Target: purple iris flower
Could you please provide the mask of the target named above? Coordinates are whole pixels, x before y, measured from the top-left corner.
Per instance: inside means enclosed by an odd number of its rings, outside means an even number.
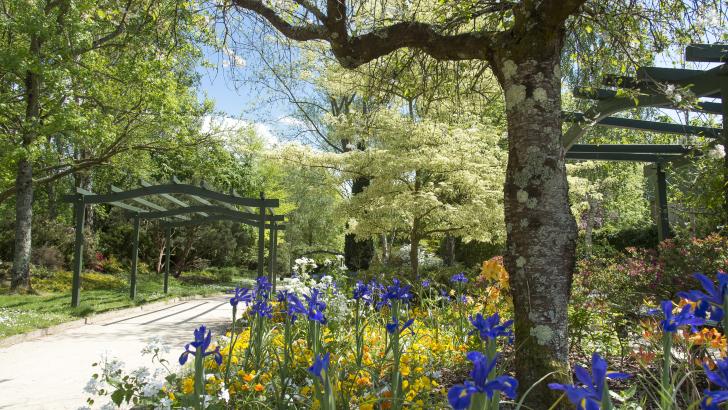
[[[421,286],[424,288],[429,288],[431,284],[431,281],[428,279],[426,279],[421,282]]]
[[[415,318],[411,318],[404,323],[400,329],[399,327],[399,323],[398,319],[395,319],[393,323],[386,323],[385,327],[388,333],[393,334],[394,334],[396,330],[400,334],[405,330],[409,328],[413,323]],[[411,328],[410,330],[414,335],[414,332]]]
[[[326,319],[323,313],[326,307],[326,303],[320,300],[319,301],[320,292],[318,288],[312,288],[310,296],[304,294],[304,298],[308,305],[307,313],[309,320],[317,321],[322,324],[326,324]]]
[[[453,283],[461,283],[463,284],[468,283],[468,279],[465,275],[463,271],[459,273],[455,274],[449,279]]]
[[[720,404],[728,401],[728,359],[722,359],[715,362],[715,371],[711,371],[708,366],[704,364],[703,366],[707,377],[712,384],[722,389],[720,390],[704,390],[704,396],[700,403],[701,409],[708,410],[720,410]]]
[[[250,289],[246,288],[236,287],[233,292],[234,296],[230,300],[231,306],[237,306],[239,302],[248,303],[253,300],[254,296]]]
[[[593,353],[591,363],[592,373],[590,374],[588,370],[581,366],[577,365],[574,371],[578,384],[568,384],[551,383],[547,386],[553,390],[561,390],[565,392],[567,397],[572,404],[576,405],[578,410],[590,410],[599,409],[603,397],[607,379],[622,379],[630,377],[628,374],[615,372],[608,372],[606,362],[597,352]]]
[[[695,326],[704,324],[704,319],[695,316],[691,310],[692,309],[690,305],[685,305],[677,315],[673,315],[673,302],[669,300],[665,300],[661,302],[661,308],[665,318],[659,323],[664,332],[675,333],[679,327],[688,325],[694,328]]]
[[[472,379],[462,384],[451,387],[447,394],[450,405],[456,410],[467,409],[470,405],[472,395],[476,393],[484,393],[490,400],[496,391],[500,391],[510,398],[515,398],[518,385],[517,379],[510,376],[502,375],[488,380],[489,375],[495,367],[498,356],[497,354],[491,359],[480,352],[476,351],[472,351],[467,354],[466,358],[472,362],[474,367],[470,374]]]
[[[265,298],[260,300],[256,300],[253,304],[250,311],[251,315],[257,315],[261,317],[272,318],[272,307]]]
[[[371,303],[372,299],[372,289],[366,284],[361,281],[358,281],[353,291],[353,298],[356,300],[361,300],[367,304]]]
[[[676,294],[680,297],[697,303],[694,311],[694,315],[707,320],[707,312],[710,311],[710,320],[721,321],[724,314],[722,307],[728,290],[728,275],[724,272],[717,272],[717,288],[710,278],[697,272],[694,277],[702,284],[704,291],[698,290],[694,290],[679,292]]]
[[[330,362],[330,353],[327,352],[326,354],[318,356],[314,358],[314,363],[308,369],[309,373],[323,381],[323,371],[328,371]]]
[[[180,365],[185,365],[189,355],[197,355],[198,348],[203,357],[211,355],[214,355],[214,360],[220,366],[222,362],[222,356],[218,345],[214,351],[207,351],[211,343],[211,331],[207,330],[205,326],[201,325],[199,328],[194,330],[194,336],[195,340],[185,345],[185,350],[179,358]],[[190,349],[192,346],[194,350]]]
[[[394,300],[407,301],[412,298],[411,287],[410,285],[402,285],[400,281],[396,278],[392,280],[392,284],[386,288],[386,292],[383,297],[389,301]]]
[[[265,276],[259,276],[256,280],[255,294],[260,296],[266,299],[270,296],[270,292],[272,291],[272,286],[267,277]]]
[[[478,332],[483,341],[495,340],[499,337],[503,336],[508,338],[509,342],[512,342],[513,337],[513,333],[511,329],[509,329],[513,323],[513,320],[506,321],[501,324],[499,315],[496,311],[492,316],[485,318],[482,314],[478,313],[475,317],[471,316],[469,320],[475,328],[470,333]]]
[[[299,314],[304,315],[308,314],[308,310],[303,304],[295,293],[288,293],[287,298],[287,312],[291,319],[294,323]]]

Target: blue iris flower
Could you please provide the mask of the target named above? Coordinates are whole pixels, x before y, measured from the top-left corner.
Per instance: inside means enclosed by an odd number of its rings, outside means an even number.
[[[724,314],[722,306],[728,290],[728,275],[724,272],[718,272],[717,277],[718,287],[716,287],[712,280],[703,274],[697,273],[694,276],[703,286],[704,291],[698,290],[694,290],[679,292],[676,294],[680,297],[697,303],[694,313],[695,316],[706,319],[708,310],[710,313],[710,320],[721,321]]]
[[[320,292],[318,288],[312,288],[310,297],[309,295],[303,295],[308,305],[307,313],[309,320],[316,321],[322,324],[326,324],[326,319],[323,313],[326,307],[326,303],[320,300],[319,301]]]
[[[706,389],[704,392],[704,396],[701,402],[701,409],[708,410],[719,410],[721,403],[728,401],[728,359],[722,359],[715,362],[715,371],[711,371],[707,365],[703,365],[706,375],[710,382],[721,389],[712,391]]]
[[[400,281],[396,278],[392,280],[392,285],[384,287],[383,285],[380,285],[380,294],[381,292],[380,300],[376,303],[375,308],[378,310],[385,306],[391,306],[391,301],[401,301],[408,302],[412,297],[411,286],[407,285],[402,285]]]
[[[396,300],[405,301],[412,299],[411,286],[409,285],[402,285],[400,281],[396,278],[392,280],[392,285],[388,286],[384,295],[382,297],[388,301]]]
[[[685,305],[677,315],[673,315],[673,302],[669,300],[665,300],[661,302],[661,309],[665,318],[659,323],[664,332],[672,333],[676,332],[679,327],[689,325],[693,328],[698,325],[702,325],[704,323],[704,319],[695,316],[691,310],[691,305]]]
[[[597,352],[593,353],[591,363],[592,373],[590,374],[588,370],[581,366],[577,365],[574,371],[579,384],[568,384],[551,383],[547,386],[553,390],[561,390],[565,392],[570,402],[576,406],[578,410],[598,410],[603,397],[607,379],[622,379],[630,377],[628,374],[615,372],[608,372],[606,362]]]
[[[260,300],[256,300],[253,304],[250,311],[251,315],[257,315],[261,317],[272,318],[272,307],[265,298]]]
[[[504,321],[501,325],[499,313],[495,312],[492,316],[485,318],[482,314],[478,313],[475,317],[471,316],[470,321],[475,328],[475,329],[470,332],[471,334],[477,331],[483,341],[494,340],[502,336],[508,338],[509,342],[512,342],[513,337],[513,333],[511,329],[509,329],[513,323],[513,320]]]
[[[480,352],[476,351],[471,351],[465,356],[472,362],[474,367],[470,374],[472,381],[467,381],[463,384],[452,386],[447,394],[449,403],[455,410],[466,409],[470,406],[471,396],[476,393],[484,393],[490,400],[496,391],[500,391],[510,398],[515,398],[518,385],[517,379],[503,374],[488,381],[488,377],[496,365],[498,354],[491,359]]]
[[[367,304],[371,303],[372,299],[372,289],[366,284],[361,281],[358,281],[353,291],[353,298],[356,300],[361,300]]]
[[[715,390],[711,391],[706,389],[703,393],[704,393],[703,399],[700,403],[700,408],[704,410],[719,410],[721,403],[728,401],[728,359],[722,359],[715,362],[715,371],[710,370],[707,365],[703,364],[703,368],[708,379],[713,384],[722,389],[723,390]]]
[[[199,328],[194,330],[194,336],[195,340],[185,345],[185,350],[179,358],[180,365],[185,365],[189,355],[196,355],[198,348],[203,357],[211,355],[214,355],[214,360],[220,366],[222,362],[222,356],[218,345],[214,351],[207,351],[211,343],[211,331],[207,330],[205,326],[201,325]],[[191,346],[195,349],[190,349]]]
[[[328,371],[330,362],[330,353],[327,352],[326,354],[320,355],[314,358],[314,363],[308,369],[309,373],[323,381],[323,376],[322,371]]]
[[[263,298],[268,298],[272,289],[272,285],[266,276],[261,276],[256,279],[255,293]]]
[[[400,329],[399,324],[399,322],[396,318],[393,323],[387,323],[385,326],[388,333],[393,334],[396,330],[400,334],[405,330],[409,328],[413,323],[415,318],[411,318],[404,323]],[[411,328],[410,330],[414,335],[414,332]]]
[[[424,288],[429,288],[431,284],[431,281],[428,279],[426,279],[421,282],[421,286]]]
[[[287,312],[291,319],[294,323],[299,314],[306,315],[308,312],[307,308],[306,308],[295,293],[288,293],[287,298]]]
[[[230,300],[231,306],[237,306],[239,302],[248,303],[253,300],[254,296],[250,289],[246,288],[236,287],[233,292],[234,296]]]
[[[468,283],[468,279],[465,275],[463,271],[459,273],[455,274],[449,280],[453,283],[461,283],[463,284]]]

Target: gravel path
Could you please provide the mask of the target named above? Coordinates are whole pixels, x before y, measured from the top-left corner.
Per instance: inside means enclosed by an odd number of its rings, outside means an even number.
[[[208,298],[183,301],[145,311],[137,310],[126,315],[63,331],[0,349],[0,409],[76,409],[85,405],[88,395],[83,390],[95,369],[90,365],[104,356],[120,358],[125,364],[124,368],[129,371],[142,366],[152,367],[149,356],[141,356],[140,352],[153,338],[158,337],[172,350],[163,357],[175,364],[184,344],[192,340],[192,330],[202,324],[212,329],[214,338],[230,322],[231,310],[227,297],[218,296]]]

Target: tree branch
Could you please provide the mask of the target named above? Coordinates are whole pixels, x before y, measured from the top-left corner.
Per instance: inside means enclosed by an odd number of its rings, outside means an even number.
[[[251,11],[266,19],[270,24],[288,38],[299,41],[324,40],[330,43],[332,51],[341,65],[348,68],[354,68],[401,48],[409,47],[420,49],[435,59],[446,60],[458,60],[477,59],[494,61],[494,44],[499,41],[498,35],[502,32],[480,31],[449,35],[443,34],[433,25],[415,21],[401,22],[373,30],[368,33],[351,37],[346,32],[346,0],[327,0],[327,15],[325,21],[325,25],[315,25],[309,24],[295,25],[286,21],[271,8],[265,6],[261,0],[232,0],[238,8]]]

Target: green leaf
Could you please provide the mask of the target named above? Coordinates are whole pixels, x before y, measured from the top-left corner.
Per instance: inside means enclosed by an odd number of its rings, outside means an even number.
[[[114,403],[119,407],[122,403],[125,397],[126,393],[126,391],[122,389],[118,389],[112,393],[111,398]]]

